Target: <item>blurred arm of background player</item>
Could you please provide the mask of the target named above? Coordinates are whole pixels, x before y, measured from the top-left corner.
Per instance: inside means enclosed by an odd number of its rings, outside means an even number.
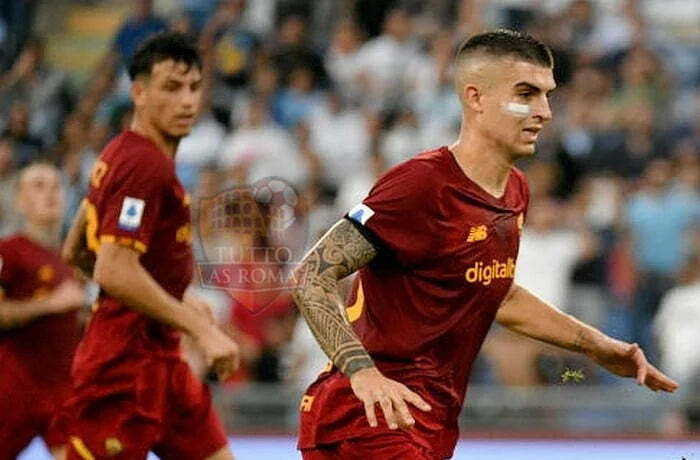
[[[42,316],[62,313],[81,308],[85,302],[85,292],[78,282],[71,280],[66,280],[50,294],[45,298],[41,299],[19,300],[13,300],[3,299],[0,294],[0,330],[7,330],[21,327]]]
[[[376,249],[355,227],[348,219],[342,219],[331,228],[309,252],[298,266],[295,274],[296,286],[291,293],[294,301],[306,320],[319,345],[339,370],[349,377],[354,394],[363,402],[369,425],[377,427],[375,405],[380,404],[388,426],[392,429],[411,426],[415,423],[408,409],[406,401],[424,411],[430,410],[430,406],[418,395],[399,382],[384,377],[375,366],[369,354],[358,338],[345,314],[344,304],[339,294],[338,282],[369,263],[376,255]]]
[[[582,353],[610,372],[623,377],[634,377],[640,385],[645,385],[653,391],[661,390],[671,392],[678,388],[678,384],[662,373],[647,361],[643,352],[637,344],[632,344],[616,340],[562,312],[543,301],[524,288],[514,283],[505,299],[497,312],[496,321],[517,333],[566,349]]]
[[[85,212],[85,206],[82,202],[64,242],[62,250],[62,257],[64,261],[76,267],[85,275],[89,278],[92,278],[94,268],[95,260],[93,253],[87,248],[86,241],[86,234],[87,222]]]
[[[190,335],[203,350],[209,367],[213,367],[220,380],[224,380],[233,373],[238,366],[239,352],[238,346],[213,324],[210,311],[200,304],[205,302],[193,296],[187,296],[180,302],[164,290],[151,276],[141,264],[139,260],[141,254],[136,250],[115,244],[103,243],[98,249],[94,270],[94,280],[110,295],[139,312],[171,326]]]

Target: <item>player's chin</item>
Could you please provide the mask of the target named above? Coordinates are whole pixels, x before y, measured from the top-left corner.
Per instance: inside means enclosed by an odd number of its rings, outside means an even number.
[[[533,156],[536,150],[536,145],[533,141],[533,143],[520,143],[514,147],[513,152],[513,156],[517,159]]]
[[[173,138],[179,139],[185,137],[190,134],[192,128],[192,124],[176,124],[171,126],[167,133]]]

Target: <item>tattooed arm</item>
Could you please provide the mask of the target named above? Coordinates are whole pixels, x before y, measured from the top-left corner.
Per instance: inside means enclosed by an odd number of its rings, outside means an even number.
[[[523,335],[566,349],[584,354],[612,373],[625,377],[635,377],[640,385],[645,385],[654,390],[675,391],[677,384],[648,363],[641,348],[636,344],[631,344],[611,338],[600,331],[553,307],[517,284],[514,284],[497,312],[496,319],[501,325]]]
[[[338,281],[368,264],[377,254],[374,247],[348,219],[342,219],[331,228],[306,256],[296,271],[297,285],[293,292],[293,299],[304,317],[322,349],[341,372],[350,377],[360,369],[374,367],[372,360],[354,332],[344,312],[344,306],[338,290]]]
[[[430,410],[430,406],[418,395],[399,382],[384,377],[376,368],[369,354],[360,342],[346,316],[344,306],[338,292],[338,281],[369,263],[377,254],[376,249],[348,219],[342,219],[331,228],[311,250],[300,264],[296,272],[297,285],[293,291],[293,298],[321,347],[339,370],[349,377],[354,394],[363,402],[366,416],[371,427],[377,426],[375,404],[380,405],[387,423],[391,429],[413,426],[414,421],[406,404],[408,402],[424,411]]]

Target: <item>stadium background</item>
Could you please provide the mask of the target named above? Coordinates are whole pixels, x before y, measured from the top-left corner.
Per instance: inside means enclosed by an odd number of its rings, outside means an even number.
[[[196,33],[207,61],[207,104],[191,136],[183,141],[177,157],[178,174],[193,198],[195,218],[202,212],[202,198],[273,175],[293,183],[299,193],[298,221],[304,221],[310,242],[360,199],[381,171],[424,149],[454,140],[461,112],[451,82],[450,54],[464,36],[501,25],[527,31],[553,47],[559,88],[552,97],[554,120],[541,138],[536,157],[521,164],[530,181],[532,200],[516,276],[521,283],[569,312],[621,339],[639,341],[653,360],[683,385],[678,395],[656,395],[602,373],[583,360],[494,329],[477,364],[462,421],[464,437],[455,458],[532,458],[681,459],[700,455],[698,440],[700,361],[700,61],[700,0],[405,0],[156,0],[152,6],[146,0],[7,0],[0,6],[0,230],[6,235],[19,225],[11,197],[17,169],[36,158],[47,158],[61,167],[68,196],[66,228],[86,189],[90,169],[103,144],[129,121],[128,84],[123,65],[143,36],[167,28]],[[221,326],[240,340],[244,353],[245,369],[216,391],[216,401],[240,458],[297,458],[293,443],[300,394],[326,361],[284,298],[253,308],[219,290],[199,289],[214,304]],[[45,458],[37,443],[21,458]],[[199,241],[208,238],[206,225],[197,225]],[[248,248],[255,243],[240,238],[235,244]],[[192,353],[193,367],[201,370],[196,353]]]

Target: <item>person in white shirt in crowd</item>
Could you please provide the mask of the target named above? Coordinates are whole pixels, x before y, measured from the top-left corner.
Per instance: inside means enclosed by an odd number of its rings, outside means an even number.
[[[363,40],[362,35],[356,23],[349,17],[338,22],[330,40],[330,46],[324,58],[324,64],[329,76],[343,96],[344,101],[351,104],[358,103],[362,97],[360,57],[360,52]]]
[[[410,62],[419,52],[417,43],[413,41],[411,34],[411,19],[407,10],[401,7],[397,7],[388,12],[384,21],[382,34],[366,42],[360,50],[358,55],[360,73],[358,77],[364,97],[363,106],[376,111],[385,111],[396,107],[400,102],[403,96],[406,82],[406,62]]]
[[[439,145],[446,138],[455,138],[458,134],[461,117],[461,107],[458,100],[454,98],[454,92],[452,72],[452,59],[454,54],[455,36],[453,31],[448,28],[435,34],[429,42],[429,54],[418,54],[408,63],[406,72],[407,98],[406,104],[413,109],[417,116],[421,130],[421,141],[425,147],[433,147]]]
[[[216,120],[211,111],[208,104],[203,104],[199,117],[188,136],[182,139],[179,144],[176,157],[176,171],[179,178],[186,190],[191,193],[195,191],[201,170],[205,166],[215,162],[226,136],[226,130],[223,125]]]
[[[388,167],[392,167],[411,158],[415,153],[427,148],[436,147],[435,145],[424,145],[417,116],[411,109],[405,109],[395,114],[388,124],[389,128],[384,134],[380,141],[380,150],[381,154],[386,161]]]
[[[234,131],[223,142],[222,149],[219,159],[220,166],[228,170],[229,176],[234,184],[250,184],[261,179],[274,176],[283,178],[295,185],[305,184],[309,176],[309,169],[307,161],[302,155],[295,137],[288,132],[271,121],[267,109],[266,100],[255,99],[250,105],[246,120],[242,126]]]
[[[688,258],[679,277],[679,283],[668,292],[662,299],[658,313],[654,319],[653,326],[661,357],[660,368],[686,388],[691,389],[686,393],[691,399],[700,385],[700,349],[697,345],[697,338],[700,334],[700,251]],[[661,425],[663,433],[673,436],[685,434],[700,422],[697,409],[683,412],[673,411],[664,414]]]
[[[336,184],[341,188],[343,183],[366,171],[371,147],[371,140],[368,126],[370,122],[369,117],[358,110],[349,107],[343,101],[339,91],[332,90],[327,93],[323,102],[312,113],[307,123],[310,133],[310,145],[320,158],[322,179],[325,184]]]
[[[695,254],[687,260],[679,278],[679,283],[663,296],[659,310],[654,320],[654,331],[661,354],[661,369],[683,385],[700,378],[700,349],[697,345],[697,338],[700,334],[700,254]]]
[[[600,318],[594,318],[596,312],[578,312],[571,309],[572,303],[568,301],[572,275],[578,262],[592,258],[599,252],[599,245],[597,239],[579,223],[575,227],[562,225],[568,210],[551,199],[544,198],[530,203],[527,221],[522,233],[516,271],[516,281],[546,301],[585,321],[592,321],[592,324],[600,324]]]

